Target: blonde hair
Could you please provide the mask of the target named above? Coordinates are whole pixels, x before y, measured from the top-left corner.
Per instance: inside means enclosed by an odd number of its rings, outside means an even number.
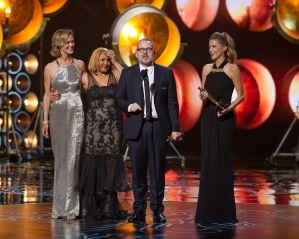
[[[56,31],[55,32],[52,37],[52,41],[51,45],[52,49],[51,49],[50,53],[52,56],[57,58],[61,56],[60,49],[65,43],[66,45],[67,39],[69,36],[70,35],[74,36],[74,34],[72,30],[70,29],[60,29]]]
[[[219,33],[221,32],[215,32],[210,36],[209,40],[217,40],[221,45],[226,46],[227,46],[227,50],[225,52],[225,57],[228,62],[232,64],[235,64],[237,61],[237,54],[234,48],[235,46],[233,38],[228,34],[225,32]]]
[[[95,49],[92,54],[90,58],[88,66],[88,70],[92,73],[96,75],[98,74],[98,70],[99,58],[102,52],[106,52],[109,50],[106,48],[100,47],[96,49]],[[109,71],[110,70],[114,69],[114,67],[111,63]]]

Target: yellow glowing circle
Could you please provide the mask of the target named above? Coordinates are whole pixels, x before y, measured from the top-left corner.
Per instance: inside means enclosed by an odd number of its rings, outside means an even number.
[[[27,137],[24,138],[24,140],[26,148],[36,148],[37,146],[38,141],[37,138],[37,134],[32,131],[28,131],[27,133]]]
[[[47,16],[47,17],[51,17],[56,15],[60,13],[61,12],[66,9],[66,7],[70,5],[71,0],[49,0],[47,1],[42,1],[43,14]]]
[[[181,51],[180,35],[178,29],[171,19],[168,18],[163,11],[149,5],[141,6],[136,5],[128,9],[116,19],[112,27],[111,33],[112,39],[112,45],[117,57],[121,64],[128,66],[134,65],[137,61],[135,54],[138,41],[143,37],[147,37],[153,40],[156,52],[155,61],[159,64],[166,66],[170,66],[177,60],[180,55]]]
[[[30,92],[23,98],[25,107],[28,112],[33,112],[37,109],[38,105],[38,99],[35,93],[31,92]]]
[[[22,29],[14,34],[10,35],[8,44],[7,45],[8,48],[14,48],[22,47],[22,43],[23,44],[29,41],[34,38],[36,38],[36,36],[39,32],[42,25],[44,24],[43,19],[43,14],[41,5],[39,1],[40,0],[34,0],[34,7],[31,18],[28,24]],[[22,18],[17,21],[22,21]],[[15,12],[14,10],[13,13]]]
[[[2,94],[7,92],[7,85],[8,87],[8,91],[10,91],[12,87],[13,84],[11,76],[5,72],[0,72],[0,93],[2,93]]]
[[[299,14],[298,1],[290,0],[278,0],[277,2],[276,11],[273,16],[273,20],[276,28],[281,35],[286,39],[294,43],[299,44],[299,29],[298,25],[299,19]]]
[[[129,0],[112,0],[114,3],[114,7],[117,13],[122,13],[127,9],[135,5],[142,4],[149,4],[159,9],[163,9],[166,5],[168,1],[169,0],[133,0],[135,1]]]
[[[0,126],[0,128],[2,132],[6,132],[7,130],[7,121],[8,123],[8,129],[10,129],[12,122],[10,117],[8,117],[8,122],[7,119],[7,112],[3,111],[0,111],[0,116],[2,123]]]

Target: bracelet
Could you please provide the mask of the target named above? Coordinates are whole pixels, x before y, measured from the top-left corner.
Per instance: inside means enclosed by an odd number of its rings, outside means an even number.
[[[43,120],[43,124],[49,124],[51,122],[49,120],[45,120],[44,122]]]

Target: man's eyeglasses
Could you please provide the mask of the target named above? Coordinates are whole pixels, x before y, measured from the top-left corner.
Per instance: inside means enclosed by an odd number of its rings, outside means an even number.
[[[140,53],[144,53],[145,51],[148,52],[152,52],[153,48],[139,48],[137,49]]]

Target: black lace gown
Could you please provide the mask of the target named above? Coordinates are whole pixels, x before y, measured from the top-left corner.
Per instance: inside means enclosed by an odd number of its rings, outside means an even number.
[[[202,143],[201,152],[201,169],[200,186],[196,213],[195,218],[195,223],[237,223],[234,194],[234,177],[232,157],[232,140],[235,127],[234,114],[230,112],[223,116],[217,117],[217,110],[212,102],[207,99],[201,118],[201,139]],[[234,86],[232,81],[222,69],[228,63],[225,61],[217,68],[214,63],[213,70],[206,76],[205,89],[217,100],[226,104],[230,104]]]
[[[84,157],[81,164],[81,175],[78,183],[78,187],[81,197],[81,213],[84,219],[126,219],[128,213],[121,209],[118,201],[117,192],[122,192],[130,190],[126,175],[126,169],[121,152],[121,146],[123,137],[122,132],[122,116],[120,111],[114,107],[114,101],[117,83],[113,73],[110,73],[107,86],[99,86],[92,74],[88,73],[89,78],[88,87],[86,94],[88,106],[86,116],[86,122],[84,151]]]

